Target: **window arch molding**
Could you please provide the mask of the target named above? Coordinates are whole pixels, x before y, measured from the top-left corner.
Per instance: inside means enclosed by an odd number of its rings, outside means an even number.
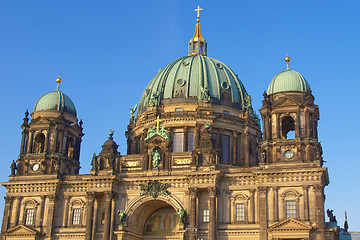
[[[31,226],[35,226],[35,221],[36,217],[37,209],[40,204],[35,200],[31,198],[30,199],[26,199],[22,204],[22,220],[21,222],[25,225]]]
[[[294,138],[295,138],[299,137],[297,132],[296,129],[298,124],[297,121],[297,114],[295,113],[285,113],[280,115],[280,134],[282,139],[293,139],[288,137],[288,133],[292,131],[294,131]]]
[[[83,226],[85,222],[85,218],[84,220],[85,215],[84,213],[85,207],[85,203],[82,199],[78,198],[72,198],[68,204],[68,224],[66,225],[73,227]]]
[[[300,193],[293,189],[287,189],[280,195],[282,202],[283,208],[283,219],[284,219],[288,218],[288,216],[291,213],[286,212],[289,211],[289,205],[293,205],[293,203],[295,203],[294,208],[295,206],[295,217],[293,218],[300,219],[300,197],[302,196]],[[288,208],[287,210],[287,206],[288,204]]]
[[[243,193],[236,193],[231,199],[233,211],[232,212],[232,222],[237,223],[248,223],[248,215],[249,211],[248,210],[250,197]]]

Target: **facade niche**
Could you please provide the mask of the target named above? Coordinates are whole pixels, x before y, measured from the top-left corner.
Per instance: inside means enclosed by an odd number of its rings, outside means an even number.
[[[45,139],[45,135],[42,133],[40,133],[36,135],[35,140],[35,153],[40,153],[44,152]]]
[[[281,121],[282,127],[282,138],[285,139],[291,139],[295,138],[295,124],[294,119],[290,116],[286,116],[282,118],[282,123]]]

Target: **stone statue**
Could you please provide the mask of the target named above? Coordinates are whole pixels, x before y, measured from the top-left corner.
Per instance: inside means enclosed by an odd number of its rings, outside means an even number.
[[[251,103],[252,99],[250,95],[246,95],[245,98],[245,107],[244,105],[246,112],[252,112],[252,105]]]
[[[327,215],[329,218],[330,222],[337,222],[336,217],[335,215],[334,217],[333,210],[327,209]]]
[[[130,122],[133,122],[135,118],[135,113],[137,109],[137,104],[132,108],[130,110]]]
[[[186,210],[182,209],[177,209],[177,213],[179,216],[180,222],[183,224],[185,224],[186,216]]]
[[[152,157],[153,161],[152,159],[153,168],[155,169],[159,169],[159,165],[161,160],[160,152],[159,154],[158,150],[156,150],[152,152]]]
[[[154,106],[158,106],[159,104],[159,98],[160,94],[154,93],[153,93],[151,97],[149,102],[149,106],[154,107]]]
[[[37,142],[36,145],[36,153],[40,153],[43,152],[43,144],[41,142]]]
[[[120,225],[124,226],[126,221],[127,214],[126,214],[125,210],[118,210],[117,214],[118,214],[120,222]]]
[[[69,158],[73,158],[74,149],[73,146],[69,146],[68,151],[68,156]]]
[[[156,133],[165,139],[169,140],[170,138],[167,133],[167,130],[164,128],[166,127],[160,126],[160,130]]]
[[[201,103],[209,103],[210,101],[210,97],[208,91],[209,93],[209,88],[200,86],[200,93],[198,97],[198,102]]]
[[[92,169],[90,170],[97,170],[98,168],[98,163],[96,153],[94,153],[93,156],[91,164],[92,165]]]
[[[17,170],[17,166],[15,161],[13,159],[13,161],[10,168],[11,168],[11,176],[15,176],[16,174],[15,170],[16,171]]]

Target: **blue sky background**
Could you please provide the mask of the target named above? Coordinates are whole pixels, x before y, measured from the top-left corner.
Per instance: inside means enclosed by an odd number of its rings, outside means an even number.
[[[2,128],[0,137],[1,157],[0,181],[8,181],[11,161],[17,158],[20,148],[22,119],[27,108],[31,112],[35,103],[43,94],[56,89],[56,78],[60,72],[63,80],[60,89],[74,101],[80,119],[84,121],[84,134],[81,155],[81,173],[88,173],[93,152],[99,153],[102,145],[107,138],[109,129],[115,129],[114,137],[121,153],[126,154],[125,132],[129,116],[129,108],[137,104],[146,85],[159,70],[175,59],[187,55],[187,42],[194,34],[196,19],[195,8],[199,5],[205,10],[201,12],[202,33],[208,44],[208,55],[227,64],[238,74],[250,95],[254,98],[253,103],[255,110],[261,107],[262,95],[273,77],[287,67],[283,59],[288,51],[291,58],[290,68],[299,72],[308,80],[320,109],[319,138],[323,146],[325,166],[329,168],[330,184],[326,188],[326,199],[325,208],[333,209],[340,226],[343,226],[344,213],[347,209],[350,231],[360,231],[359,188],[358,184],[360,165],[358,140],[359,134],[359,95],[360,81],[358,77],[360,48],[360,1],[209,1],[202,0],[136,1],[65,1],[12,1],[0,0],[0,107]],[[0,201],[0,210],[2,216],[4,202]],[[5,188],[1,187],[0,195],[5,196]]]

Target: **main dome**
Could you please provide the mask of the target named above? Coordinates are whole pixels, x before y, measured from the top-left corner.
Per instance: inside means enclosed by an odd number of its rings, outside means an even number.
[[[65,94],[59,90],[55,90],[44,95],[37,101],[34,107],[33,112],[45,110],[50,110],[63,111],[73,115],[76,116],[76,109],[74,104],[70,98]]]
[[[268,88],[267,93],[268,94],[274,94],[280,92],[296,91],[297,92],[305,92],[310,89],[310,85],[309,84],[303,76],[299,73],[295,71],[288,69],[276,75],[272,80]]]
[[[223,105],[244,110],[245,108],[247,93],[243,85],[235,73],[225,64],[217,60],[201,54],[197,54],[179,58],[168,65],[157,74],[148,85],[142,95],[139,104],[139,113],[144,112],[148,107],[161,104],[195,103],[200,101],[206,91],[208,100],[210,104]]]

